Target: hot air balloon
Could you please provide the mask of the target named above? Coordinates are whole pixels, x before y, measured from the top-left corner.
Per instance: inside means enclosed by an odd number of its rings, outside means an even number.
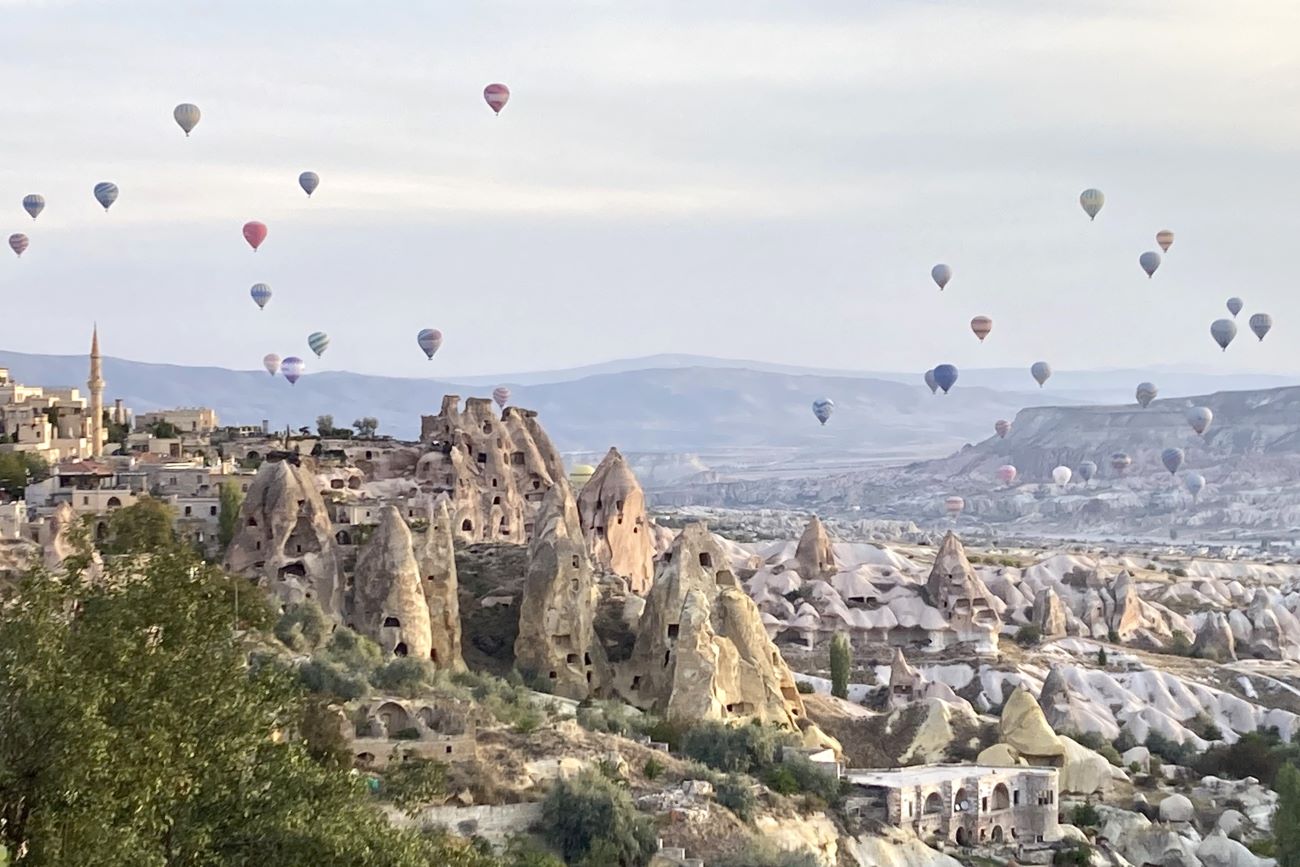
[[[511,390],[505,386],[498,386],[493,391],[492,396],[499,408],[504,408],[510,400]]]
[[[948,496],[945,501],[945,508],[948,514],[955,520],[958,515],[963,511],[965,504],[963,498],[956,496]]]
[[[292,384],[296,383],[306,368],[302,359],[296,356],[292,356],[282,360],[280,367],[281,372],[288,381]]]
[[[1110,458],[1110,464],[1112,468],[1117,474],[1121,474],[1131,465],[1132,461],[1131,457],[1125,453],[1121,452],[1114,452]]]
[[[993,320],[986,316],[976,316],[971,320],[970,325],[972,332],[977,336],[981,343],[991,331],[993,326]]]
[[[43,210],[45,206],[45,200],[43,196],[38,194],[29,194],[23,198],[22,205],[25,211],[35,220]]]
[[[1174,241],[1174,233],[1169,230],[1163,230],[1157,233],[1156,238],[1157,243],[1161,248],[1166,253]]]
[[[498,116],[507,103],[510,97],[510,91],[506,85],[499,83],[493,83],[485,87],[483,94],[485,100]]]
[[[952,268],[946,264],[941,263],[934,266],[931,271],[932,278],[939,287],[941,291],[946,287],[952,276]]]
[[[1078,467],[1078,473],[1085,483],[1089,483],[1095,475],[1097,470],[1097,464],[1089,460],[1085,460],[1080,463]]]
[[[1234,318],[1244,308],[1244,303],[1241,298],[1235,296],[1228,299],[1226,304],[1227,308]]]
[[[417,342],[419,346],[425,353],[428,359],[432,359],[442,344],[443,338],[442,332],[437,329],[427,328],[420,331],[417,335]]]
[[[1146,251],[1139,256],[1139,264],[1150,279],[1153,275],[1160,265],[1162,260],[1161,255],[1153,251]]]
[[[1104,194],[1099,190],[1090,188],[1083,191],[1080,195],[1079,200],[1082,207],[1089,216],[1090,220],[1094,220],[1104,204],[1105,199]]]
[[[1052,472],[1053,482],[1059,486],[1063,486],[1067,485],[1072,477],[1072,471],[1069,467],[1063,466],[1058,466]]]
[[[1236,336],[1237,330],[1235,323],[1231,320],[1225,319],[1218,319],[1213,322],[1210,327],[1210,333],[1217,344],[1225,351],[1228,346]]]
[[[833,401],[825,398],[815,400],[812,404],[812,409],[813,413],[820,423],[824,426],[833,413],[835,407]]]
[[[999,438],[1005,438],[1012,428],[1012,423],[1004,419],[1000,419],[995,422],[995,432]]]
[[[200,121],[201,115],[199,108],[193,104],[183,103],[176,106],[173,113],[174,118],[177,123],[183,130],[187,137]]]
[[[308,336],[307,341],[310,349],[314,352],[317,357],[321,357],[328,347],[330,343],[330,339],[326,333],[322,332],[314,332]]]
[[[244,237],[255,253],[267,236],[268,230],[265,224],[258,221],[251,221],[244,224],[242,231]]]
[[[272,291],[268,284],[262,283],[256,283],[250,289],[250,295],[260,309],[264,309],[266,305],[272,297]]]
[[[1187,489],[1192,495],[1194,500],[1198,498],[1199,494],[1205,487],[1206,481],[1203,475],[1194,472],[1186,475],[1184,479],[1184,483]]]
[[[1200,406],[1195,406],[1188,409],[1186,414],[1186,418],[1189,424],[1197,434],[1204,434],[1213,420],[1213,413],[1208,407]]]
[[[1185,453],[1181,448],[1171,448],[1164,449],[1161,455],[1161,460],[1166,469],[1172,474],[1176,474],[1178,470],[1182,465],[1185,457]]]
[[[1016,467],[1008,464],[999,467],[996,472],[999,480],[1003,483],[1009,485],[1015,480],[1018,472]]]
[[[263,357],[263,364],[268,373],[273,377],[279,372],[281,365],[281,357],[274,353],[269,353]]]
[[[946,395],[958,379],[958,371],[956,367],[950,364],[942,364],[934,367],[934,380]]]
[[[1138,384],[1136,391],[1136,401],[1145,409],[1158,394],[1156,386],[1152,383],[1148,382],[1143,382]]]
[[[925,383],[930,389],[933,394],[937,393],[939,387],[935,377],[934,368],[925,371],[924,378]]]
[[[16,233],[9,236],[9,245],[19,258],[28,247],[29,243],[29,238],[24,234],[20,233]]]
[[[305,171],[300,174],[298,179],[300,186],[309,198],[319,185],[319,176],[314,171]]]
[[[1258,313],[1251,316],[1249,320],[1249,326],[1253,332],[1261,342],[1272,327],[1273,321],[1271,315],[1264,313]]]
[[[94,196],[106,212],[117,199],[119,192],[118,188],[114,183],[108,182],[101,182],[96,184],[93,190]]]
[[[584,464],[574,465],[569,474],[568,478],[571,486],[575,492],[581,489],[591,478],[595,472],[595,467]]]
[[[1049,364],[1043,361],[1037,361],[1031,367],[1031,375],[1041,388],[1044,384],[1052,375],[1052,370]]]

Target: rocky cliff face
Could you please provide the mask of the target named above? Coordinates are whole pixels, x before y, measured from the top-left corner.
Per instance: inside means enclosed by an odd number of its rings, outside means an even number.
[[[576,508],[567,482],[560,478],[547,494],[537,517],[538,531],[529,549],[528,576],[520,609],[518,638],[515,643],[516,666],[550,682],[556,695],[578,699],[606,693],[612,680],[606,657],[593,625],[597,606],[597,590]]]
[[[376,641],[387,655],[432,659],[432,632],[428,607],[422,587],[420,568],[414,553],[412,534],[396,507],[388,506],[381,510],[378,524],[371,539],[359,556],[355,570],[346,619],[350,627]]]
[[[461,647],[461,626],[458,595],[459,586],[452,532],[452,517],[446,501],[441,499],[430,511],[428,528],[416,542],[416,555],[421,583],[431,625],[431,658],[437,666],[455,671],[465,670]]]
[[[633,704],[678,720],[719,719],[755,719],[800,729],[805,726],[805,710],[789,668],[766,633],[757,607],[738,585],[723,552],[704,524],[688,524],[662,559],[639,624],[637,642],[620,681],[624,696]]]
[[[457,395],[445,395],[439,416],[422,416],[421,439],[427,449],[416,465],[416,479],[426,491],[448,495],[455,537],[465,542],[488,541],[527,543],[534,535],[537,512],[547,491],[565,475],[561,458],[531,411],[509,406],[499,418],[490,399],[469,398],[462,413]]]
[[[226,553],[225,566],[229,571],[257,581],[283,603],[296,603],[308,599],[315,600],[328,615],[338,617],[342,609],[342,573],[328,513],[319,492],[311,468],[276,460],[262,465],[241,506],[237,531]]]
[[[642,596],[648,591],[653,574],[653,537],[646,514],[644,493],[629,465],[617,449],[611,448],[580,492],[577,503],[583,534],[595,566],[627,579],[629,591]]]

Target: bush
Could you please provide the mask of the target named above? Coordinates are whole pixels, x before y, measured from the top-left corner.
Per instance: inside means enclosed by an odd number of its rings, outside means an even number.
[[[715,800],[721,805],[727,808],[743,821],[748,822],[752,820],[754,810],[756,806],[756,800],[750,781],[746,778],[736,774],[730,774],[714,783],[715,793]]]
[[[391,802],[404,812],[412,815],[421,808],[444,795],[446,790],[447,766],[441,762],[417,757],[409,757],[402,761],[395,761],[384,770],[380,791],[381,797]]]
[[[1098,811],[1090,801],[1074,806],[1070,818],[1070,823],[1078,827],[1095,827],[1099,825],[1101,820]]]
[[[1053,856],[1052,864],[1058,867],[1087,867],[1091,864],[1092,852],[1091,846],[1076,841],[1071,848],[1057,850]]]
[[[1041,630],[1036,624],[1027,624],[1020,627],[1016,634],[1014,639],[1016,643],[1024,647],[1029,647],[1037,644],[1041,641],[1042,635]]]
[[[752,840],[741,852],[708,863],[717,867],[817,867],[821,863],[814,854],[808,850],[790,851],[781,849],[764,839]]]
[[[1194,758],[1196,754],[1195,748],[1189,743],[1178,743],[1164,736],[1156,731],[1151,731],[1148,735],[1146,745],[1154,757],[1158,756],[1171,764],[1182,765],[1186,764]]]
[[[672,751],[676,752],[681,750],[685,732],[682,726],[665,720],[652,718],[643,718],[637,727],[641,734],[656,742],[666,743]]]
[[[779,729],[755,724],[733,726],[715,722],[704,722],[690,729],[682,738],[681,750],[687,756],[725,773],[744,773],[771,765],[775,759],[777,749],[787,738]]]
[[[314,601],[310,600],[303,603],[289,606],[274,627],[275,637],[292,650],[302,653],[310,653],[318,649],[329,634],[330,626],[318,604]]]
[[[626,792],[596,773],[586,772],[571,781],[558,780],[544,800],[542,808],[544,835],[568,863],[582,863],[607,867],[640,867],[647,864],[656,847],[655,831],[651,820],[639,814]]]
[[[829,658],[832,683],[831,692],[833,696],[842,699],[847,699],[852,659],[851,648],[847,634],[838,631],[831,639],[829,650]]]
[[[1098,754],[1105,758],[1114,766],[1119,767],[1123,767],[1123,761],[1119,752],[1112,743],[1105,743],[1096,750]]]
[[[434,679],[435,669],[431,661],[412,657],[404,657],[395,659],[371,673],[370,682],[378,690],[408,698],[414,698],[431,688]]]
[[[1171,654],[1186,657],[1191,655],[1192,651],[1192,642],[1185,632],[1177,631],[1173,633],[1167,652]]]
[[[665,769],[665,765],[653,757],[647,759],[643,767],[643,774],[647,780],[653,781],[660,777]]]
[[[1279,769],[1285,764],[1300,762],[1300,748],[1294,744],[1282,742],[1275,729],[1246,733],[1235,743],[1230,745],[1222,744],[1214,746],[1193,760],[1193,767],[1201,776],[1209,775],[1237,779],[1247,776],[1255,777],[1268,787],[1272,788]]]
[[[541,849],[526,837],[513,834],[508,840],[507,844],[501,854],[501,861],[505,867],[565,867],[564,863],[553,855]]]
[[[351,672],[338,663],[320,659],[313,659],[298,668],[298,678],[303,687],[315,694],[334,697],[343,701],[350,701],[364,696],[368,691],[369,685],[365,674]]]
[[[802,793],[815,795],[829,804],[835,804],[840,799],[840,785],[838,779],[827,773],[803,756],[792,756],[782,763],[771,766],[763,773],[762,780],[770,789],[784,795]]]
[[[801,694],[811,694],[815,693],[815,688],[812,683],[805,681],[797,681],[796,686],[797,692]]]

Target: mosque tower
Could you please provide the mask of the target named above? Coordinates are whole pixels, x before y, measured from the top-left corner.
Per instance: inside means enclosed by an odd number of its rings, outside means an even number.
[[[104,434],[103,413],[103,395],[105,384],[102,375],[102,365],[96,325],[93,332],[90,356],[90,370],[87,384],[91,399],[91,456],[97,458],[103,455]]]

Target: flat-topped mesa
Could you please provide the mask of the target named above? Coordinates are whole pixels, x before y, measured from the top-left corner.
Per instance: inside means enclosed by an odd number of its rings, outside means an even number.
[[[414,553],[412,534],[400,513],[394,506],[386,506],[380,512],[378,524],[369,542],[359,555],[353,577],[353,585],[346,606],[345,623],[358,632],[376,641],[386,655],[432,659],[432,633],[428,607],[422,587],[420,568]]]
[[[930,603],[940,610],[952,631],[951,635],[936,634],[931,640],[933,645],[942,640],[945,646],[957,643],[973,643],[979,648],[991,651],[996,649],[998,636],[1002,623],[998,610],[999,602],[971,567],[961,543],[955,534],[949,531],[942,542],[926,584],[926,590]]]
[[[661,559],[639,624],[636,645],[620,679],[621,693],[634,705],[678,721],[752,719],[805,731],[805,709],[790,670],[767,634],[757,606],[740,587],[721,548],[703,523],[687,524]]]
[[[797,545],[795,556],[800,576],[806,579],[824,578],[835,574],[838,570],[838,566],[830,538],[823,524],[817,516],[813,516],[807,525]]]
[[[417,534],[415,553],[431,626],[431,659],[438,667],[462,672],[465,668],[461,648],[461,627],[458,597],[458,576],[455,562],[451,515],[447,502],[444,498],[438,501],[429,511],[429,526],[421,536]]]
[[[629,465],[616,448],[611,448],[579,493],[577,505],[583,534],[594,565],[625,578],[632,593],[643,595],[648,591],[653,577],[653,538],[646,513],[644,493]]]
[[[330,617],[338,618],[342,612],[342,571],[332,530],[331,518],[320,495],[313,470],[305,460],[302,465],[280,460],[263,463],[249,489],[239,513],[236,533],[226,552],[224,564],[228,571],[257,581],[285,605],[313,599]]]
[[[514,649],[517,668],[549,683],[554,694],[579,700],[608,694],[612,677],[607,658],[594,627],[598,594],[573,498],[567,482],[561,478],[547,493],[537,517],[538,531],[530,546],[528,573],[520,609],[518,634]]]
[[[525,543],[534,536],[536,513],[545,494],[564,473],[562,460],[532,411],[509,406],[498,418],[491,399],[468,398],[462,412],[458,395],[446,395],[438,416],[422,416],[421,440],[427,450],[416,464],[416,480],[430,493],[445,493],[451,502],[452,527],[455,538],[467,542],[487,541]]]

